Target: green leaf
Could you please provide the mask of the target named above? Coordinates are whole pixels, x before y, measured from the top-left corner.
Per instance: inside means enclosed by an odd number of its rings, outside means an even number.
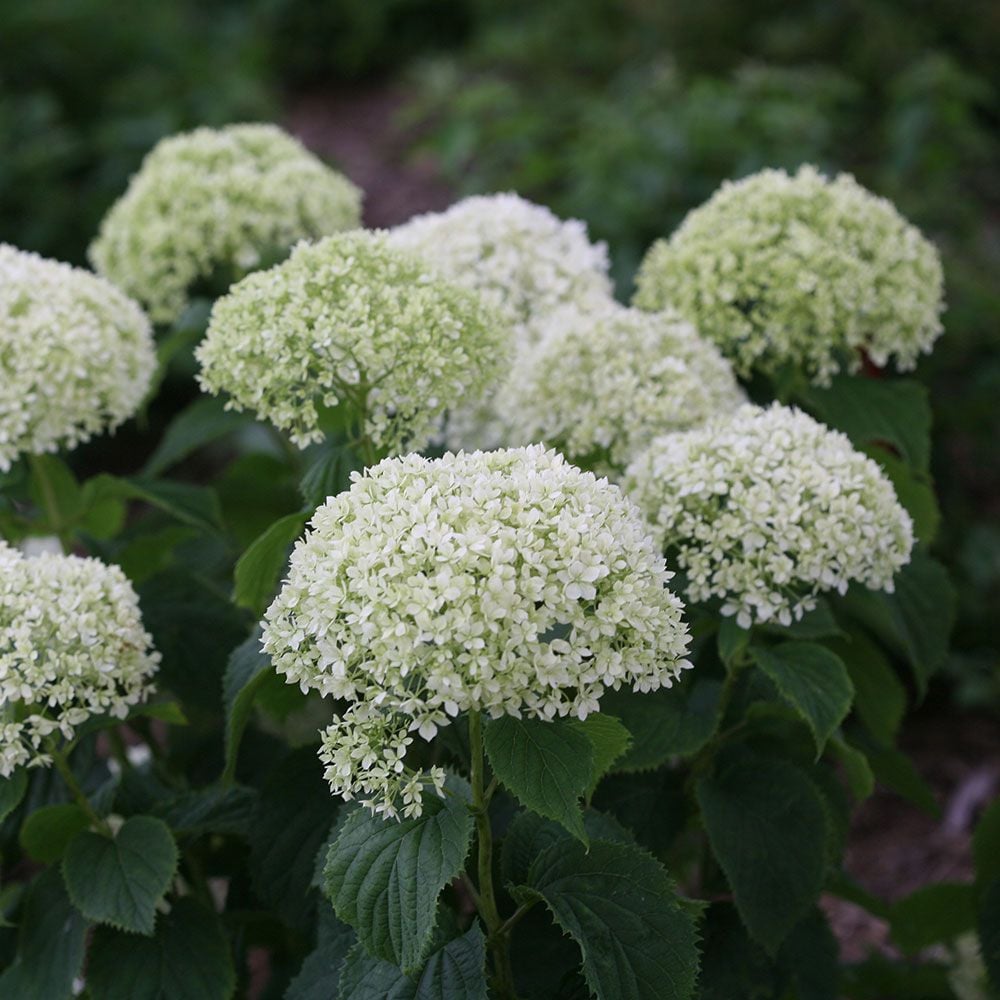
[[[891,905],[890,926],[893,939],[904,953],[912,955],[937,942],[949,943],[975,926],[974,890],[971,884],[946,883],[942,882],[925,886]]]
[[[742,628],[737,624],[735,617],[725,617],[720,620],[717,641],[719,656],[725,666],[729,668],[740,658],[749,645],[750,637],[750,631]]]
[[[699,963],[693,917],[681,906],[670,878],[659,862],[639,848],[596,840],[588,851],[578,842],[560,842],[546,849],[532,864],[527,884],[512,890],[518,901],[540,900],[549,908],[558,924],[580,946],[583,973],[592,992],[604,1000],[636,1000],[647,997],[659,1000],[684,1000],[692,996]]]
[[[855,631],[847,640],[831,640],[827,646],[844,662],[854,688],[854,710],[874,738],[882,744],[889,745],[894,742],[906,710],[906,689],[877,644],[861,631]]]
[[[989,805],[978,821],[973,837],[973,856],[975,861],[976,877],[977,881],[984,884],[1000,878],[1000,797]]]
[[[760,625],[758,629],[764,633],[780,635],[786,638],[807,640],[831,638],[841,636],[845,634],[837,622],[828,602],[822,598],[818,598],[815,607],[790,625],[784,626],[771,622]],[[723,619],[728,622],[733,619]]]
[[[345,443],[325,449],[305,473],[300,483],[300,491],[307,505],[313,509],[325,502],[328,498],[339,494],[349,487],[351,472],[362,464]]]
[[[79,485],[71,470],[59,457],[49,454],[32,455],[30,465],[31,470],[30,491],[31,497],[39,511],[44,512],[43,524],[50,533],[59,534],[70,527],[79,516],[83,505],[83,496]]]
[[[94,1000],[230,1000],[236,985],[236,977],[225,933],[217,916],[191,897],[182,897],[172,904],[170,911],[159,918],[153,938],[143,938],[100,926],[95,933],[89,950],[86,987]]]
[[[486,723],[484,737],[486,754],[497,778],[524,806],[559,823],[586,844],[580,800],[587,792],[595,769],[592,742],[583,732],[565,720],[545,721],[502,716]]]
[[[634,836],[637,841],[658,856],[664,856],[690,819],[693,808],[684,789],[685,774],[680,770],[662,768],[658,770],[619,774],[611,781],[602,783],[594,797],[594,806],[611,814]]]
[[[560,824],[527,810],[517,813],[508,827],[503,838],[501,854],[501,871],[504,882],[509,885],[518,885],[526,882],[534,860],[549,847],[561,841],[572,841],[572,836]],[[632,845],[636,844],[634,839],[613,816],[588,808],[584,814],[585,830],[590,838]]]
[[[300,928],[309,926],[312,908],[307,899],[310,892],[316,853],[325,840],[338,808],[338,800],[334,799],[325,780],[315,747],[307,746],[292,751],[270,772],[261,790],[251,828],[250,869],[254,886],[261,898],[273,906],[284,920],[294,927]]]
[[[321,920],[316,948],[305,959],[298,973],[289,985],[284,995],[284,1000],[330,1000],[341,995],[339,991],[340,972],[346,957],[355,944],[356,938],[352,929],[335,918],[330,910],[330,918]]]
[[[89,827],[91,821],[79,806],[70,803],[43,806],[30,813],[23,823],[20,833],[20,845],[34,860],[47,864],[54,863],[62,857],[70,841],[78,834]]]
[[[987,884],[981,900],[978,914],[977,925],[981,953],[987,970],[988,979],[994,991],[1000,992],[1000,877]]]
[[[875,776],[879,783],[917,806],[933,816],[940,816],[941,810],[933,793],[908,757],[897,749],[866,741],[863,747]]]
[[[175,700],[162,700],[153,702],[148,702],[130,711],[128,718],[145,717],[162,721],[172,725],[187,726],[188,721],[180,704]]]
[[[368,955],[360,945],[354,947],[347,957],[340,975],[338,999],[343,1000],[489,1000],[485,972],[485,940],[478,922],[474,922],[468,931],[432,953],[419,976],[407,976],[400,969],[386,961]]]
[[[449,776],[445,799],[426,793],[422,816],[398,822],[375,816],[363,808],[356,808],[348,817],[330,851],[325,870],[325,890],[339,918],[354,927],[358,937],[372,955],[388,960],[410,974],[419,968],[429,948],[435,924],[437,900],[442,889],[461,872],[472,836],[473,819],[468,807],[472,796],[465,781]]]
[[[795,926],[779,951],[778,964],[784,974],[793,983],[795,1000],[837,1000],[841,997],[840,978],[839,945],[822,911],[816,907],[805,919]]]
[[[222,504],[226,527],[241,550],[250,544],[279,517],[298,508],[301,503],[294,474],[285,462],[272,455],[256,452],[240,456],[228,465],[223,473],[213,482]]]
[[[914,672],[920,693],[925,693],[928,680],[933,673],[942,666],[947,657],[950,637],[956,614],[956,595],[946,570],[941,564],[919,553],[915,553],[911,562],[896,577],[894,594],[879,594],[886,607]]]
[[[892,484],[898,500],[913,519],[915,537],[928,546],[936,537],[941,515],[930,474],[917,470],[883,448],[869,447],[863,450],[880,465]]]
[[[709,905],[701,931],[703,939],[700,974],[698,984],[697,1000],[771,1000],[776,994],[771,960],[760,946],[750,939],[733,906],[724,902],[716,902]]]
[[[842,966],[846,981],[845,996],[864,1000],[956,1000],[950,983],[952,968],[942,963],[925,960],[918,963],[910,961],[895,961],[878,954],[873,954],[864,961],[855,965]]]
[[[223,679],[223,697],[225,712],[225,768],[222,779],[226,784],[234,779],[240,742],[251,715],[256,695],[272,670],[270,658],[260,649],[261,631],[258,627],[251,636],[234,650],[229,659]]]
[[[16,956],[0,978],[0,996],[14,1000],[68,1000],[73,995],[73,983],[80,971],[84,957],[87,922],[71,905],[58,870],[54,868],[44,872],[33,881],[26,894],[21,910]]]
[[[277,590],[278,579],[287,561],[289,548],[301,532],[308,515],[302,511],[278,519],[253,542],[236,563],[234,574],[234,601],[237,605],[248,608],[258,615],[262,613]]]
[[[697,781],[696,792],[711,846],[733,890],[736,906],[751,935],[773,954],[797,922],[802,919],[815,902],[822,887],[825,870],[826,818],[822,801],[814,786],[798,768],[781,760],[745,753],[723,762],[716,772]]]
[[[875,778],[871,767],[865,754],[835,735],[829,742],[829,748],[840,762],[844,770],[848,785],[854,798],[860,802],[871,796],[874,792]]]
[[[24,796],[28,784],[26,770],[19,767],[9,778],[0,778],[0,823],[4,820],[7,816],[17,808]]]
[[[227,834],[247,837],[253,825],[253,817],[256,809],[258,792],[254,789],[239,785],[232,785],[227,787],[213,786],[203,789],[188,791],[158,806],[155,811],[177,835],[195,836],[205,833]]]
[[[115,497],[100,498],[91,503],[90,497],[85,488],[83,506],[77,524],[79,530],[97,540],[108,540],[114,538],[122,529],[125,523],[127,511],[125,501]]]
[[[144,476],[155,477],[200,448],[231,433],[249,422],[245,415],[226,409],[224,401],[215,397],[201,396],[174,417],[153,453],[147,461],[142,471]]]
[[[593,713],[584,720],[569,720],[571,725],[586,736],[591,745],[593,760],[593,767],[586,793],[588,802],[601,779],[628,748],[632,738],[621,721],[611,716],[600,713]]]
[[[99,833],[83,832],[77,835],[68,846],[63,861],[63,874],[70,897],[77,909],[91,920],[126,931],[149,936],[154,931],[156,908],[169,886],[177,867],[178,852],[169,828],[160,820],[150,816],[135,816],[125,821],[113,839]]]
[[[210,488],[172,481],[137,477],[128,479],[102,474],[91,479],[85,484],[84,497],[87,504],[92,505],[110,498],[141,501],[159,509],[182,523],[210,532],[217,532],[221,526],[221,510],[215,493]]]
[[[755,663],[775,684],[783,699],[803,717],[813,734],[818,758],[830,736],[848,713],[853,697],[853,686],[843,662],[833,653],[819,644],[800,641],[791,641],[772,647],[752,645],[751,655]]]
[[[621,720],[632,736],[632,744],[628,750],[614,765],[614,771],[640,771],[658,767],[674,756],[691,756],[707,744],[718,726],[722,683],[714,678],[684,675],[671,688],[649,693],[636,693],[626,689],[608,691],[602,699],[602,709]]]
[[[194,706],[218,713],[221,706],[223,674],[231,651],[245,639],[249,625],[246,613],[235,608],[211,586],[192,574],[170,569],[149,579],[138,589],[144,622],[163,658],[158,676],[158,686],[172,691],[189,707]]]
[[[944,566],[917,550],[910,561],[895,577],[895,593],[870,593],[854,588],[848,593],[845,604],[850,613],[875,632],[878,637],[905,658],[911,665],[920,696],[924,695],[930,677],[946,660],[956,609],[956,595]]]
[[[929,467],[931,414],[926,387],[912,380],[904,379],[878,380],[842,375],[835,377],[828,388],[810,387],[804,395],[806,405],[827,425],[844,432],[861,448],[874,444],[888,445],[895,449],[905,461],[918,470],[926,472]]]

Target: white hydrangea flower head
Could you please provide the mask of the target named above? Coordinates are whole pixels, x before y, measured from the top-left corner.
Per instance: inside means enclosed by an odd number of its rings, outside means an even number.
[[[137,595],[121,570],[90,558],[50,554],[27,558],[0,541],[0,775],[7,777],[20,765],[43,766],[51,762],[47,752],[50,738],[72,739],[75,729],[93,715],[108,714],[121,719],[152,690],[150,681],[158,667],[160,655],[151,648],[151,636],[143,629]]]
[[[824,385],[841,370],[857,371],[864,353],[880,368],[893,361],[899,370],[913,369],[921,353],[928,353],[942,330],[943,274],[937,249],[886,200],[871,193],[845,173],[830,180],[809,165],[792,175],[770,168],[737,182],[726,182],[707,203],[691,212],[669,240],[658,240],[647,253],[637,277],[636,305],[650,310],[672,305],[696,323],[701,333],[716,342],[743,376],[756,369],[772,375],[789,366],[803,371],[814,383]]]
[[[557,309],[541,324],[542,338],[537,346],[518,357],[496,400],[512,444],[545,441],[573,459],[609,469],[623,470],[635,453],[663,433],[694,427],[747,401],[729,365],[712,343],[699,337],[694,327],[670,310],[653,313],[627,308],[602,297]]]
[[[192,287],[219,274],[231,281],[285,254],[299,240],[310,239],[357,227],[360,223],[361,191],[307,150],[304,146],[277,126],[266,124],[238,124],[215,129],[205,127],[164,139],[149,152],[121,198],[110,209],[89,254],[96,269],[147,306],[154,321],[168,323],[177,319],[185,308]]]
[[[0,243],[0,470],[7,470],[20,454],[38,454],[72,447],[102,432],[114,430],[138,410],[157,364],[150,323],[140,308],[113,285],[86,271]]]
[[[326,732],[322,756],[334,791],[360,797],[371,808],[395,816],[400,807],[419,813],[421,784],[440,787],[444,775],[408,772],[402,760],[411,733],[427,739],[467,710],[546,719],[597,712],[603,691],[625,685],[644,692],[671,685],[684,667],[688,640],[680,600],[665,587],[671,576],[638,508],[616,486],[572,466],[557,452],[533,446],[486,453],[449,453],[435,461],[414,454],[386,460],[353,479],[352,488],[321,505],[292,556],[288,578],[265,616],[263,646],[286,681],[356,705]]]
[[[467,197],[442,212],[419,215],[391,231],[392,243],[423,255],[436,272],[481,294],[489,304],[501,312],[516,335],[530,338],[533,320],[586,294],[611,294],[607,244],[589,242],[585,222],[561,219],[544,206],[534,204],[512,193]]]
[[[736,615],[740,627],[771,620],[787,626],[815,607],[817,594],[828,589],[844,593],[853,580],[891,593],[895,573],[908,562],[914,541],[911,518],[898,502],[892,485],[876,462],[854,449],[846,435],[830,429],[799,410],[777,404],[764,409],[749,404],[702,427],[659,437],[628,466],[624,487],[646,513],[662,545],[687,575],[687,598],[695,603],[721,597],[723,615]]]
[[[300,448],[323,438],[318,409],[343,403],[367,414],[363,433],[385,454],[423,447],[438,429],[445,409],[456,401],[478,397],[506,363],[503,326],[473,293],[429,274],[422,259],[390,246],[385,233],[357,230],[296,247],[287,261],[270,270],[250,274],[214,304],[206,336],[197,349],[202,389],[212,393],[228,392],[232,408],[252,410],[285,431]]]
[[[553,310],[586,296],[611,296],[607,244],[590,242],[584,222],[561,219],[548,209],[510,193],[467,197],[443,212],[420,215],[391,231],[392,243],[421,254],[438,274],[476,292],[506,320],[511,354],[516,357],[536,344],[540,334],[537,324]],[[498,447],[504,439],[504,425],[493,408],[492,393],[486,393],[482,399],[452,409],[445,432],[445,441],[451,449]]]

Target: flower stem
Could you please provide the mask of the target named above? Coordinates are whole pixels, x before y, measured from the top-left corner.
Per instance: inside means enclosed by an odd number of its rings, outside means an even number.
[[[52,758],[56,768],[66,784],[75,802],[86,815],[93,826],[109,837],[112,836],[112,831],[106,820],[99,816],[76,779],[66,757],[60,749],[50,748]]]
[[[477,836],[478,897],[477,906],[487,929],[487,936],[493,963],[494,987],[499,1000],[516,1000],[516,996],[508,946],[508,927],[500,916],[496,902],[493,881],[493,848],[492,831],[488,813],[488,800],[484,788],[484,758],[481,714],[472,710],[469,714],[469,731],[471,762],[472,809],[475,816]]]

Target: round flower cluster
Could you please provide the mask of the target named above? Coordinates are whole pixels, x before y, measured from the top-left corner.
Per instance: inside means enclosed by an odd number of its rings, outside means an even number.
[[[116,428],[136,412],[147,390],[157,361],[149,322],[139,307],[113,286],[91,273],[0,243],[0,470],[7,470],[20,453],[54,452],[60,447],[72,447],[98,433]]]
[[[214,304],[207,333],[197,351],[202,389],[214,393],[227,391],[232,407],[252,410],[286,432],[300,448],[323,438],[318,407],[346,406],[365,419],[361,432],[378,450],[388,453],[423,446],[439,428],[442,414],[452,401],[481,394],[505,362],[504,335],[494,318],[471,292],[429,275],[420,259],[390,246],[384,233],[357,230],[296,247],[287,261],[270,270],[249,275]]]
[[[585,296],[611,295],[606,244],[589,242],[585,224],[577,220],[562,220],[547,209],[509,193],[465,198],[444,212],[419,215],[390,233],[393,243],[419,253],[438,274],[476,292],[505,319],[510,355],[515,358],[535,344],[539,336],[538,323],[554,309]],[[451,409],[443,437],[450,448],[493,448],[505,441],[505,427],[494,406],[493,392],[485,392],[480,399],[469,399]]]
[[[692,211],[668,241],[659,241],[650,248],[637,276],[636,305],[652,310],[672,305],[695,322],[702,334],[715,341],[743,375],[755,368],[773,375],[789,364],[804,371],[816,384],[826,384],[836,372],[858,370],[864,352],[879,367],[894,359],[899,370],[913,369],[920,353],[929,351],[942,329],[943,277],[938,251],[884,199],[871,194],[845,173],[830,181],[811,166],[803,166],[793,177],[781,170],[766,170],[736,183],[728,182],[704,205]]]
[[[152,638],[142,627],[137,595],[120,569],[92,559],[50,554],[27,558],[0,541],[0,775],[7,777],[20,765],[48,765],[47,742],[57,733],[70,740],[76,727],[94,715],[106,713],[121,719],[151,691],[150,678],[156,671],[160,656],[150,648]]]
[[[306,150],[299,142],[274,125],[244,124],[215,129],[203,128],[162,140],[148,155],[123,196],[111,208],[89,253],[95,268],[145,304],[156,322],[172,322],[184,311],[189,291],[197,283],[219,277],[227,283],[285,254],[295,242],[356,227],[360,220],[361,192],[351,183]]]
[[[713,344],[700,338],[693,327],[671,311],[649,313],[620,306],[609,298],[557,309],[544,323],[541,343],[518,359],[498,396],[497,408],[508,427],[512,443],[546,441],[572,458],[622,470],[635,453],[661,433],[693,427],[746,401],[729,364]]]
[[[387,460],[355,478],[351,488],[317,509],[308,534],[293,551],[288,579],[266,615],[263,646],[287,681],[354,704],[325,735],[323,755],[332,789],[346,796],[360,795],[371,809],[396,816],[401,798],[409,815],[419,814],[421,784],[441,785],[443,774],[413,774],[402,762],[412,732],[427,740],[464,710],[548,719],[595,712],[605,688],[626,685],[643,692],[671,685],[684,666],[688,639],[678,598],[665,587],[671,576],[637,508],[614,486],[570,465],[558,453],[537,446],[486,453],[449,453],[436,461],[413,455]]]
[[[436,272],[477,292],[502,314],[517,337],[531,337],[530,328],[533,320],[586,294],[611,292],[606,244],[591,244],[584,222],[560,219],[549,210],[510,193],[465,198],[443,212],[420,215],[390,232],[393,243],[421,254]]]
[[[892,592],[894,574],[908,561],[913,542],[911,518],[900,505],[890,482],[875,461],[856,451],[846,436],[828,428],[798,410],[775,404],[765,410],[749,404],[698,429],[661,436],[628,467],[625,487],[651,520],[662,544],[688,576],[687,595],[691,601],[723,598],[722,614],[736,616],[740,627],[773,620],[786,626],[814,607],[817,592],[834,589],[844,594],[851,580]]]

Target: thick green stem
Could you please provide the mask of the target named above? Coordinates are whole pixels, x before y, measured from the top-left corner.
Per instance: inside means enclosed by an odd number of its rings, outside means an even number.
[[[517,1000],[514,985],[509,953],[507,928],[498,911],[493,882],[493,842],[488,810],[489,801],[484,788],[484,758],[481,715],[478,711],[469,712],[469,729],[471,764],[472,807],[475,817],[477,836],[478,899],[477,906],[487,929],[487,936],[493,962],[494,987],[499,1000]]]
[[[87,816],[93,826],[108,836],[112,836],[112,831],[106,820],[99,816],[81,787],[77,781],[65,756],[60,750],[51,747],[51,755],[56,768],[59,772],[67,786],[75,802]]]
[[[36,455],[29,455],[29,462],[32,476],[37,485],[50,530],[56,534],[64,552],[69,553],[72,548],[72,538],[67,526],[63,522],[54,487],[46,472],[44,460]]]

